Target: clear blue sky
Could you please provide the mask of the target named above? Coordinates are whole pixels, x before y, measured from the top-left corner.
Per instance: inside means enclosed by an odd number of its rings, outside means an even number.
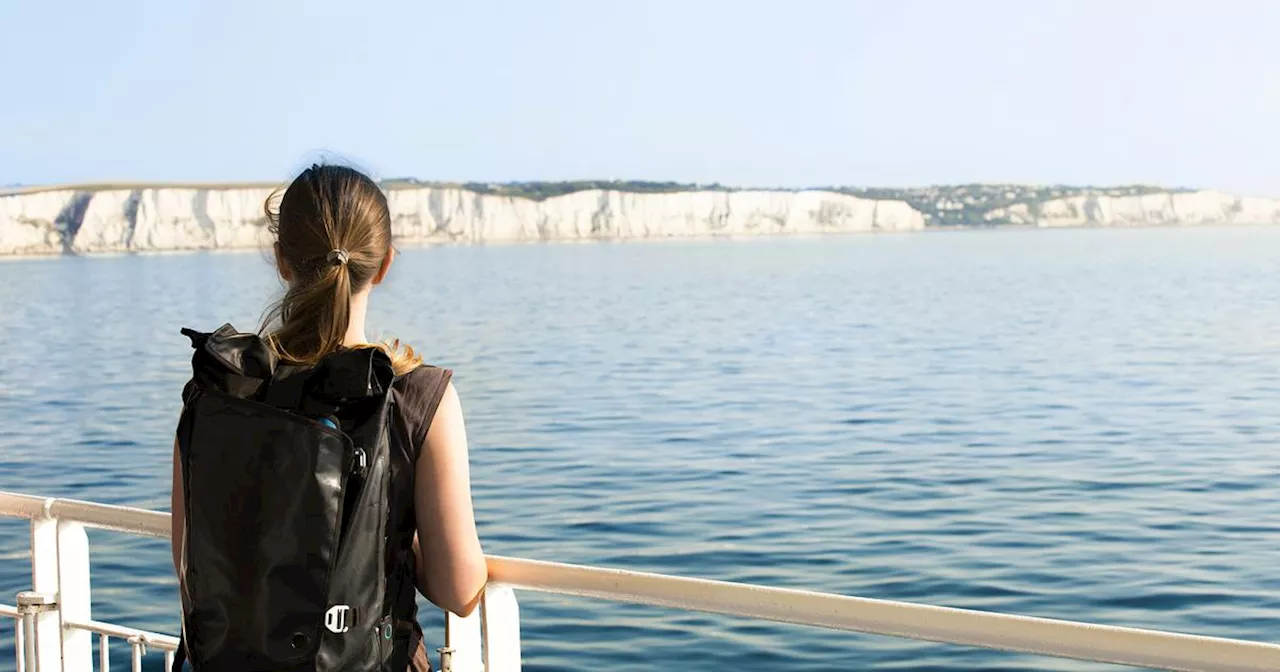
[[[322,153],[348,159],[382,177],[493,181],[592,178],[680,180],[752,186],[905,185],[983,181],[1102,183],[1148,182],[1280,196],[1280,2],[1232,0],[805,1],[613,0],[492,2],[261,0],[204,1],[0,2],[0,184],[112,180],[279,180]]]

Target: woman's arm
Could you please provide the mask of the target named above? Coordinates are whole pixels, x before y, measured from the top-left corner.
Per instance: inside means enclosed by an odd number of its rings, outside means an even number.
[[[185,513],[183,493],[183,479],[181,459],[178,444],[175,439],[173,458],[171,489],[171,548],[173,563],[178,576],[182,577],[181,566],[181,556],[185,519]]]
[[[416,465],[415,480],[415,512],[420,543],[416,545],[418,585],[426,597],[438,606],[461,616],[469,615],[477,605],[488,577],[485,559],[477,534],[470,488],[468,448],[460,401],[453,385],[449,384],[432,421]]]

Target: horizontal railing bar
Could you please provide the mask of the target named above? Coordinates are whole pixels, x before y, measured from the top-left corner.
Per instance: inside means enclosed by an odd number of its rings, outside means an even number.
[[[67,628],[80,630],[125,640],[139,639],[148,646],[164,651],[174,651],[178,648],[179,642],[178,638],[158,633],[92,620],[84,622],[68,622],[63,625]]]
[[[520,589],[629,602],[897,637],[1186,672],[1265,672],[1280,670],[1280,645],[1256,642],[959,609],[794,590],[501,557],[489,557],[490,580]],[[49,499],[0,491],[0,515],[33,519],[52,517],[79,522],[85,526],[164,538],[169,532],[170,514],[73,500]]]
[[[968,610],[705,580],[492,556],[489,561],[490,581],[521,589],[691,610],[858,632],[1051,656],[1189,672],[1273,672],[1280,669],[1280,645]]]
[[[21,614],[16,607],[8,605],[0,604],[0,617],[20,618]]]
[[[129,533],[143,536],[168,537],[170,532],[170,517],[168,513],[67,499],[44,498],[0,491],[0,517],[14,517],[34,520],[52,518],[78,522],[88,527]]]

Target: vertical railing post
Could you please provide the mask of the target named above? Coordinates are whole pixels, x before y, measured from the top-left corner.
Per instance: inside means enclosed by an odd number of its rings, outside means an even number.
[[[64,669],[70,672],[91,669],[93,662],[93,634],[84,630],[66,627],[69,622],[83,623],[91,620],[91,592],[89,543],[85,527],[80,523],[60,520],[57,524],[58,546],[58,577],[60,589],[59,603],[62,622],[62,657]]]
[[[16,659],[15,662],[15,672],[26,672],[25,668],[26,650],[25,625],[23,617],[19,616],[14,622],[14,638]]]
[[[17,594],[17,607],[21,617],[22,629],[24,633],[22,650],[22,663],[20,669],[32,672],[39,672],[41,667],[36,646],[38,639],[36,635],[38,620],[42,614],[55,611],[57,607],[56,596],[52,594],[29,591]]]
[[[56,519],[47,515],[31,520],[32,593],[53,596],[52,608],[35,613],[33,632],[26,633],[26,645],[31,650],[39,672],[62,672],[62,625],[59,607],[58,529]],[[26,672],[36,672],[29,667]]]
[[[131,672],[142,672],[143,658],[146,652],[145,641],[142,637],[132,637],[127,640],[131,648]]]
[[[441,672],[484,672],[481,648],[482,640],[479,610],[464,618],[446,611],[445,632],[445,646],[441,652]]]
[[[498,584],[490,584],[485,591],[482,604],[482,631],[485,672],[521,672],[521,654],[519,606],[513,588]]]

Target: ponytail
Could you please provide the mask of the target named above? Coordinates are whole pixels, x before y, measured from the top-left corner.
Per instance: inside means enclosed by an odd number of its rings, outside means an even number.
[[[278,322],[278,328],[268,336],[268,341],[282,358],[294,362],[312,365],[326,355],[341,349],[345,341],[350,321],[350,303],[353,292],[350,272],[347,263],[325,263],[311,282],[295,281],[268,316],[268,322]]]

